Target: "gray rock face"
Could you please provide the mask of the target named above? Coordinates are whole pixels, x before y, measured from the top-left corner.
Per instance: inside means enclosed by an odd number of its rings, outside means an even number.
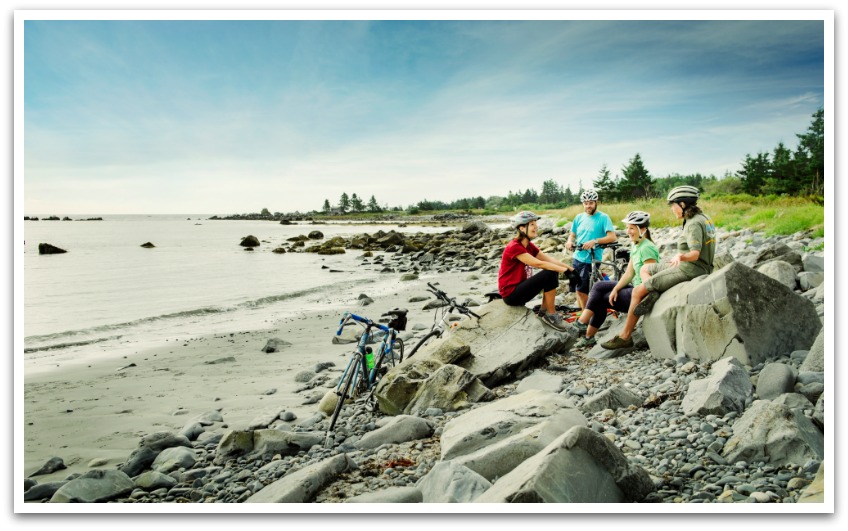
[[[535,456],[527,460],[510,473],[496,481],[492,487],[475,499],[475,503],[507,502],[512,503],[597,503],[601,502],[614,503],[642,500],[656,489],[648,473],[639,466],[632,465],[615,445],[605,437],[586,427],[574,427],[551,443]]]
[[[582,408],[585,411],[593,413],[607,409],[619,409],[626,408],[631,405],[640,406],[643,402],[642,398],[620,385],[617,385],[586,400]]]
[[[223,465],[229,460],[245,456],[252,458],[270,458],[277,454],[284,455],[294,455],[301,451],[305,451],[322,441],[321,435],[313,432],[287,432],[271,429],[254,430],[234,430],[226,433],[219,443],[216,452],[214,464]]]
[[[135,487],[150,491],[162,488],[170,488],[176,485],[179,482],[174,478],[164,473],[156,471],[147,471],[134,479]]]
[[[686,415],[706,415],[713,414],[722,416],[732,411],[740,412],[744,410],[747,399],[752,396],[753,386],[747,372],[735,358],[728,357],[714,364],[709,377],[691,382],[688,390],[682,402],[681,407]]]
[[[585,419],[571,404],[569,400],[558,394],[535,390],[530,390],[477,408],[453,419],[446,425],[441,436],[441,456],[444,460],[471,453],[483,447],[516,434],[528,427],[538,424],[564,409],[568,409],[573,412],[575,420],[585,426]]]
[[[575,426],[586,426],[586,419],[574,409],[564,409],[555,413],[543,421],[525,428],[515,434],[501,438],[472,452],[455,457],[451,460],[476,472],[488,480],[493,481],[509,473],[523,462],[536,454],[558,437]]]
[[[272,338],[267,341],[265,346],[263,347],[262,351],[266,353],[271,353],[278,352],[286,348],[291,346],[291,343],[286,341],[279,338]]]
[[[32,473],[29,477],[41,475],[50,474],[56,471],[61,470],[66,468],[62,458],[54,456],[48,460],[45,464],[36,471]]]
[[[757,271],[777,281],[791,289],[795,289],[797,283],[796,280],[796,272],[794,267],[790,264],[781,260],[772,260],[758,267]]]
[[[157,432],[143,437],[139,443],[139,448],[133,451],[125,463],[119,466],[118,469],[131,477],[139,474],[150,466],[161,451],[165,449],[180,446],[191,448],[191,443],[185,435],[176,434],[169,432]]]
[[[105,502],[129,494],[135,486],[133,481],[123,472],[116,470],[93,470],[69,482],[57,490],[50,500],[51,503],[67,503],[72,502],[87,503]]]
[[[415,486],[422,492],[424,503],[467,503],[472,501],[491,487],[491,483],[480,475],[464,466],[451,461],[439,461]]]
[[[822,329],[816,338],[807,355],[800,367],[798,371],[805,372],[824,372],[824,329]]]
[[[756,389],[758,397],[761,399],[771,400],[785,393],[793,393],[796,376],[792,367],[782,363],[768,363],[763,368],[759,375]]]
[[[821,459],[824,455],[824,442],[822,433],[802,414],[776,402],[760,400],[753,403],[741,418],[733,424],[733,435],[724,446],[723,455],[731,462],[743,460],[748,461],[764,461],[775,464],[789,464],[802,465],[811,459]]]
[[[533,389],[557,393],[561,391],[563,385],[563,381],[562,377],[540,371],[535,371],[523,379],[516,389],[516,393],[521,393]]]
[[[681,353],[697,361],[717,360],[732,355],[744,364],[753,365],[791,353],[796,350],[809,348],[822,327],[814,304],[804,297],[798,295],[782,284],[738,262],[735,262],[715,272],[680,284],[663,293],[650,313],[643,318],[643,329],[653,356],[672,359]]]
[[[35,485],[25,491],[23,499],[26,501],[36,501],[49,499],[63,486],[69,482],[67,481],[60,481],[58,482],[49,482]]]
[[[376,448],[384,444],[395,444],[420,439],[427,438],[433,435],[434,428],[433,423],[423,418],[406,415],[401,415],[391,419],[383,426],[373,431],[368,433],[355,443],[355,447],[361,449]]]
[[[391,487],[374,492],[367,493],[347,499],[345,503],[419,503],[423,502],[423,494],[418,488],[405,486],[403,487]]]
[[[482,319],[464,319],[452,332],[453,339],[460,344],[469,345],[471,355],[456,363],[481,379],[484,385],[491,387],[509,378],[516,377],[523,377],[531,366],[546,355],[567,350],[576,340],[567,333],[555,332],[544,325],[531,311],[524,307],[511,307],[499,300],[481,306],[477,312]]]
[[[254,235],[250,235],[243,238],[240,243],[240,246],[245,247],[256,247],[260,246],[260,241]]]
[[[448,411],[455,411],[476,402],[488,400],[492,393],[471,373],[455,365],[443,365],[433,359],[413,359],[396,367],[380,380],[375,391],[380,411],[391,415],[402,414],[420,414],[433,407]]]
[[[341,473],[356,467],[355,463],[345,454],[339,454],[286,475],[277,481],[266,486],[258,492],[247,498],[246,503],[306,503],[312,501],[317,492]]]
[[[166,448],[157,456],[151,466],[153,470],[163,473],[167,473],[181,469],[187,469],[192,467],[197,460],[194,450],[190,448],[180,447]]]

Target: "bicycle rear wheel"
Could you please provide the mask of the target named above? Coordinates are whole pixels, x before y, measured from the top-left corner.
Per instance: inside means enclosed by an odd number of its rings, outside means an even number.
[[[428,334],[423,337],[412,349],[408,354],[408,358],[410,358],[427,343],[434,338],[441,335],[438,330],[431,330]]]
[[[404,357],[404,343],[402,339],[396,338],[393,343],[392,350],[392,354],[387,361],[387,363],[390,367],[394,367],[402,362]]]

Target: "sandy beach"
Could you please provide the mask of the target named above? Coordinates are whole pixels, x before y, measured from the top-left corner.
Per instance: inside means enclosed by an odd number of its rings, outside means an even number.
[[[265,411],[292,411],[300,420],[317,412],[317,404],[304,405],[307,396],[328,387],[297,393],[302,384],[295,381],[295,375],[322,362],[333,362],[332,380],[343,371],[352,345],[331,343],[342,313],[347,310],[375,319],[393,307],[409,308],[407,334],[418,324],[430,327],[434,312],[422,310],[426,302],[408,302],[412,296],[426,296],[426,282],[439,282],[442,289],[459,300],[469,297],[483,304],[483,294],[497,286],[495,276],[470,273],[425,274],[418,280],[397,283],[396,293],[375,298],[374,303],[361,308],[353,298],[346,307],[327,309],[276,322],[270,329],[263,322],[253,331],[174,338],[157,345],[142,345],[136,353],[94,358],[75,363],[63,362],[55,370],[37,366],[24,375],[23,461],[25,478],[40,468],[49,458],[60,456],[68,468],[35,478],[41,483],[61,480],[73,473],[99,468],[112,468],[124,462],[144,435],[160,431],[178,432],[195,417],[213,410],[221,411],[226,429],[243,429]],[[280,338],[292,344],[277,353],[263,353],[263,348],[271,338]]]

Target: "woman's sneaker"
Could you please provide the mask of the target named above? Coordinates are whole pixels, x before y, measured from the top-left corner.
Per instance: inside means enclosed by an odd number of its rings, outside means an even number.
[[[660,292],[652,291],[647,293],[643,299],[636,306],[633,311],[635,316],[642,316],[648,314],[652,309],[654,305],[660,296]]]
[[[578,320],[574,320],[571,324],[571,325],[576,331],[579,336],[585,336],[588,326],[588,324],[584,324],[582,323]]]
[[[555,330],[561,332],[567,332],[567,328],[562,318],[558,312],[549,315],[546,311],[542,311],[538,314],[537,314],[542,322]]]
[[[597,342],[595,336],[589,337],[583,336],[575,343],[574,348],[582,349],[583,348],[589,348],[594,346]]]

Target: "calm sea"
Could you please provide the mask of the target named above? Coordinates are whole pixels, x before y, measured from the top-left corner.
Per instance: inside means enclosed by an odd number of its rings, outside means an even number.
[[[439,232],[451,229],[442,227],[342,224],[308,224],[282,225],[276,222],[209,220],[204,215],[104,216],[102,221],[24,221],[24,338],[25,359],[55,356],[63,357],[87,346],[190,337],[208,333],[236,332],[271,327],[277,320],[313,309],[349,305],[361,291],[373,296],[396,289],[397,275],[381,275],[362,267],[357,252],[328,256],[306,253],[277,254],[270,252],[291,237],[319,230],[327,237],[379,231]],[[38,255],[38,243],[48,243],[69,251],[63,255]],[[238,244],[247,235],[254,235],[263,243],[253,252],[246,251]],[[155,248],[141,248],[146,241],[155,244]],[[69,216],[74,220],[97,216]]]

